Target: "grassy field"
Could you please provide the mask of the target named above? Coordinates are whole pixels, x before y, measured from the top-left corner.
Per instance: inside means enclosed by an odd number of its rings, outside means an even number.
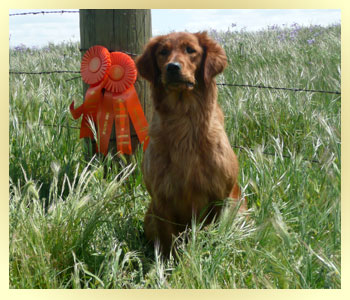
[[[110,156],[104,163],[96,158],[87,162],[85,145],[79,138],[79,122],[72,119],[68,108],[72,100],[82,104],[82,85],[80,79],[68,81],[75,74],[55,74],[51,75],[10,75],[9,117],[10,121],[10,200],[9,284],[11,288],[290,288],[340,288],[341,279],[340,172],[340,119],[341,95],[219,86],[219,100],[225,113],[227,133],[240,161],[240,183],[249,203],[248,218],[238,215],[228,207],[219,222],[202,229],[200,224],[193,224],[187,233],[189,237],[187,244],[179,238],[178,258],[164,261],[144,238],[143,217],[150,198],[143,184],[140,167],[142,152],[138,151],[130,165],[112,163]],[[225,48],[230,64],[224,74],[218,77],[217,82],[340,91],[340,24],[328,27],[301,27],[295,24],[290,27],[271,27],[256,33],[228,31],[211,33]],[[10,50],[10,69],[21,71],[80,70],[79,44],[67,43],[38,49],[19,47]]]

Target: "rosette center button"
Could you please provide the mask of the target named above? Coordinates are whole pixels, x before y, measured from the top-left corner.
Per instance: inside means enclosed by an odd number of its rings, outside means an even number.
[[[115,81],[122,79],[124,75],[124,68],[122,66],[118,65],[112,65],[109,74],[110,78]]]
[[[100,69],[101,65],[101,61],[99,57],[96,57],[92,58],[89,64],[89,70],[94,73],[98,71]]]

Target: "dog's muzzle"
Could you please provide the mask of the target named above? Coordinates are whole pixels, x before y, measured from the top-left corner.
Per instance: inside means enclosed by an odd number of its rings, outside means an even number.
[[[167,64],[166,69],[166,80],[168,84],[173,85],[185,85],[187,88],[192,89],[194,85],[194,83],[184,79],[181,73],[182,67],[180,63],[176,62],[171,62]]]

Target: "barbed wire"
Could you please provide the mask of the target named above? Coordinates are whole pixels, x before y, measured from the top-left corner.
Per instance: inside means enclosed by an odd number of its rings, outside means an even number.
[[[76,126],[65,125],[61,124],[60,125],[54,124],[50,124],[39,122],[35,123],[36,124],[29,123],[33,126],[37,125],[47,127],[54,127],[58,128],[59,127],[73,129],[80,129],[80,127]],[[29,124],[27,120],[27,122],[25,121],[21,121],[17,123],[20,123],[18,124],[26,125],[28,126]]]
[[[11,71],[10,69],[9,74],[24,75],[47,75],[59,73],[73,73],[77,74],[81,72],[80,71],[62,70],[45,71],[35,72],[16,71]]]
[[[61,14],[68,13],[79,13],[79,11],[71,11],[65,10],[62,10],[58,11],[37,11],[18,13],[9,14],[9,16],[19,16],[28,15],[49,14],[53,14],[57,13]]]
[[[122,52],[131,56],[138,56],[141,54],[137,54],[123,50],[108,49],[109,52],[116,52],[114,51]],[[78,49],[82,52],[82,51],[86,51],[90,49],[88,48],[82,48]]]
[[[281,87],[277,87],[258,85],[244,84],[222,83],[217,83],[218,86],[242,87],[255,88],[263,89],[278,90],[283,90],[297,92],[310,92],[317,93],[334,94],[341,95],[341,92],[337,91],[330,91],[311,89],[289,88]],[[80,74],[80,71],[66,70],[43,71],[41,72],[26,72],[9,70],[9,74],[24,75],[46,75],[58,73],[67,73]],[[81,76],[77,76],[66,80],[66,82],[69,81],[81,78]]]
[[[300,92],[311,92],[320,93],[337,94],[341,95],[341,92],[337,91],[327,91],[321,90],[307,89],[293,88],[277,87],[265,86],[259,85],[241,84],[221,83],[217,83],[217,85],[222,86],[242,87],[247,87],[263,89],[283,90],[289,91]]]

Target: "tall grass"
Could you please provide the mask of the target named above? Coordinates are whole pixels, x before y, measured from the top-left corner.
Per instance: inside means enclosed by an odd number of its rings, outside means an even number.
[[[340,235],[340,95],[266,90],[251,88],[219,87],[219,100],[225,114],[227,133],[240,161],[240,183],[250,206],[247,216],[238,215],[228,206],[218,222],[205,227],[194,222],[183,236],[178,237],[176,258],[164,261],[159,254],[144,238],[143,217],[150,199],[144,187],[140,167],[143,152],[138,151],[130,163],[116,162],[109,156],[105,161],[98,158],[87,160],[85,145],[79,138],[78,123],[70,117],[68,108],[71,101],[82,102],[82,86],[79,80],[67,81],[73,74],[40,75],[10,75],[10,288],[340,288]],[[225,48],[230,64],[224,74],[218,77],[217,82],[328,90],[340,90],[340,25],[325,27],[301,27],[296,24],[289,28],[271,27],[259,32],[210,32]],[[68,43],[37,49],[22,47],[10,50],[10,69],[23,71],[78,70],[80,65],[79,44]]]

